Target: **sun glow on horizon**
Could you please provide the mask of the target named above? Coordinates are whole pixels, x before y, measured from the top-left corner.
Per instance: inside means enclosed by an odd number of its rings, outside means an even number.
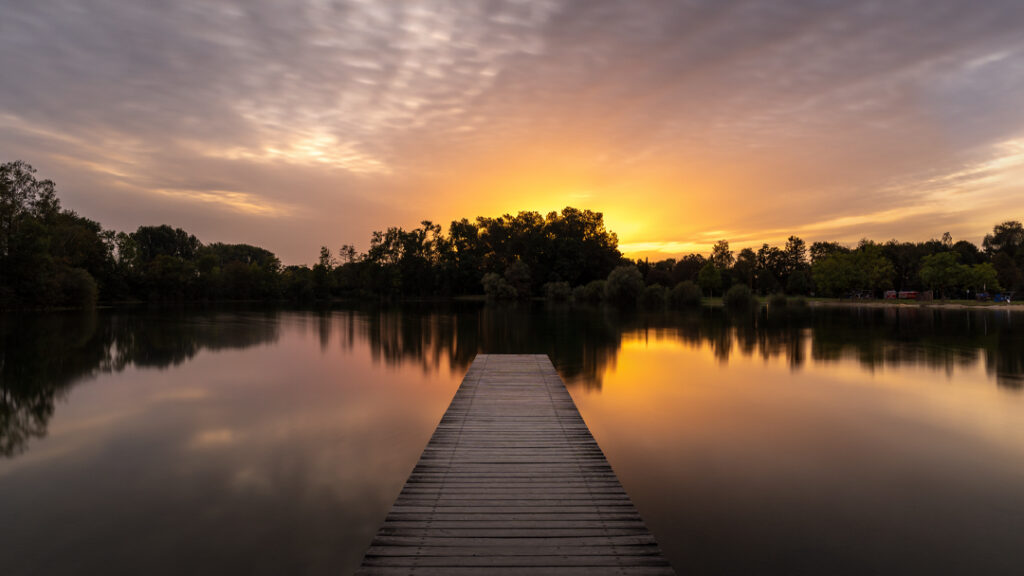
[[[59,183],[63,204],[115,229],[131,230],[162,217],[204,238],[232,238],[267,247],[287,262],[309,261],[322,245],[353,244],[364,250],[374,230],[528,211],[544,214],[569,206],[601,212],[626,256],[660,258],[708,252],[718,239],[736,249],[782,244],[789,235],[854,244],[860,239],[921,241],[947,233],[978,244],[995,223],[1024,216],[1014,211],[1024,197],[1024,113],[1017,96],[1024,85],[1023,11],[1013,5],[953,3],[927,21],[916,16],[931,6],[920,0],[870,11],[767,1],[661,7],[612,2],[556,3],[504,2],[452,7],[427,3],[298,0],[293,10],[254,0],[244,8],[173,3],[161,11],[110,1],[87,12],[32,2],[11,5],[0,40],[0,61],[15,83],[0,95],[0,134],[9,160],[23,159]]]

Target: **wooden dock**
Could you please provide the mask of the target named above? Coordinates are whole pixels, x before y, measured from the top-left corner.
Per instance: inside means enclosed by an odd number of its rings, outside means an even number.
[[[553,365],[545,355],[478,355],[364,558],[359,575],[553,574],[558,575],[669,575],[674,574],[587,427]]]

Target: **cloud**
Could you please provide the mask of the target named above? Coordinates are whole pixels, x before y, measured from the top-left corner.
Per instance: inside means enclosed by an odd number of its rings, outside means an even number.
[[[754,1],[625,2],[601,1],[394,2],[310,0],[284,3],[267,0],[210,3],[205,1],[41,0],[5,3],[0,29],[0,64],[6,87],[0,94],[0,131],[5,159],[25,158],[57,183],[66,204],[110,226],[129,228],[166,216],[201,237],[261,243],[292,263],[313,259],[320,244],[364,243],[371,229],[480,214],[494,209],[537,209],[555,200],[583,204],[620,223],[624,245],[669,251],[703,245],[707,230],[724,230],[742,239],[787,230],[846,235],[870,221],[873,233],[906,237],[928,235],[926,213],[957,214],[965,235],[978,238],[1003,213],[993,195],[1024,197],[1011,181],[982,180],[978,174],[1011,174],[999,163],[1012,154],[1000,147],[1024,139],[1024,110],[1016,100],[1024,87],[1024,4],[1010,1],[985,3]],[[971,207],[956,194],[971,181]]]

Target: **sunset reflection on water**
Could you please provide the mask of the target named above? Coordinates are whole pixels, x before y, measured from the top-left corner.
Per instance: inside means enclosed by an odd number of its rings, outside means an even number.
[[[570,388],[586,421],[675,567],[710,573],[921,573],[921,566],[964,566],[963,573],[1011,571],[1024,510],[1024,394],[993,385],[982,351],[956,352],[957,362],[864,364],[862,355],[852,353],[828,360],[793,364],[787,354],[766,354],[763,347],[724,356],[714,342],[684,342],[672,331],[641,330],[624,335],[615,364],[604,374],[601,389]],[[819,358],[809,337],[796,352],[805,358]],[[965,525],[975,532],[965,539]]]
[[[462,305],[303,311],[258,310],[41,315],[4,319],[0,336],[4,353],[0,474],[0,532],[6,573],[80,573],[84,571],[345,573],[353,571],[477,352],[549,353],[603,450],[677,571],[704,573],[774,573],[1005,572],[1014,566],[1024,512],[1024,399],[1021,387],[1022,317],[995,311],[808,309],[735,317],[713,308],[691,313],[639,314],[596,309]]]

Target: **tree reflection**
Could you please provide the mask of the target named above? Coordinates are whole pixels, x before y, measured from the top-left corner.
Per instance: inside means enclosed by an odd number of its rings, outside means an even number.
[[[446,365],[454,372],[464,372],[478,353],[533,353],[546,354],[553,358],[563,377],[571,381],[581,381],[589,385],[599,385],[599,379],[609,362],[613,362],[621,340],[614,311],[556,306],[539,307],[521,303],[482,306],[475,304],[451,304],[444,306],[413,305],[364,311],[365,317],[338,316],[339,321],[348,325],[340,329],[347,332],[357,323],[370,347],[372,359],[395,365],[412,362],[418,364],[426,371],[436,371]]]
[[[600,390],[603,375],[613,368],[624,338],[657,338],[675,340],[689,347],[707,347],[720,362],[727,363],[734,354],[784,360],[796,371],[807,362],[830,363],[852,359],[869,369],[888,366],[917,365],[948,373],[982,363],[999,387],[1015,391],[1024,390],[1024,315],[1003,310],[873,307],[819,307],[732,313],[717,307],[670,313],[649,313],[592,307],[517,304],[491,305],[469,302],[411,304],[392,307],[364,306],[305,312],[184,312],[55,314],[0,317],[0,453],[8,457],[21,453],[32,439],[44,436],[56,402],[75,384],[101,373],[119,372],[130,366],[161,369],[188,361],[202,350],[240,349],[277,341],[283,326],[293,326],[296,319],[314,333],[323,350],[335,341],[346,350],[365,345],[374,361],[390,365],[417,365],[427,373],[446,369],[455,374],[463,373],[478,353],[547,353],[566,382]]]
[[[362,335],[366,338],[375,359],[389,364],[418,363],[425,371],[436,371],[446,365],[458,373],[465,370],[477,353],[541,353],[549,355],[566,381],[600,389],[602,375],[614,365],[623,337],[650,337],[671,338],[692,347],[707,346],[718,360],[726,364],[734,353],[768,359],[783,358],[795,370],[807,362],[828,363],[852,359],[871,370],[885,366],[918,365],[951,373],[956,368],[967,368],[982,360],[1000,387],[1020,389],[1024,386],[1024,335],[1014,329],[1024,318],[1004,311],[879,307],[797,307],[774,312],[764,308],[754,313],[731,313],[718,307],[671,313],[629,312],[607,308],[542,305],[468,305],[416,306],[363,310]],[[359,317],[347,316],[350,331]]]
[[[274,312],[253,315],[177,313],[165,312],[149,314],[103,315],[91,311],[81,313],[10,316],[0,319],[0,454],[9,457],[22,453],[31,439],[45,436],[48,423],[54,412],[56,400],[64,396],[72,386],[102,373],[119,372],[130,366],[161,369],[187,361],[203,349],[214,350],[244,348],[277,340],[280,325]]]

